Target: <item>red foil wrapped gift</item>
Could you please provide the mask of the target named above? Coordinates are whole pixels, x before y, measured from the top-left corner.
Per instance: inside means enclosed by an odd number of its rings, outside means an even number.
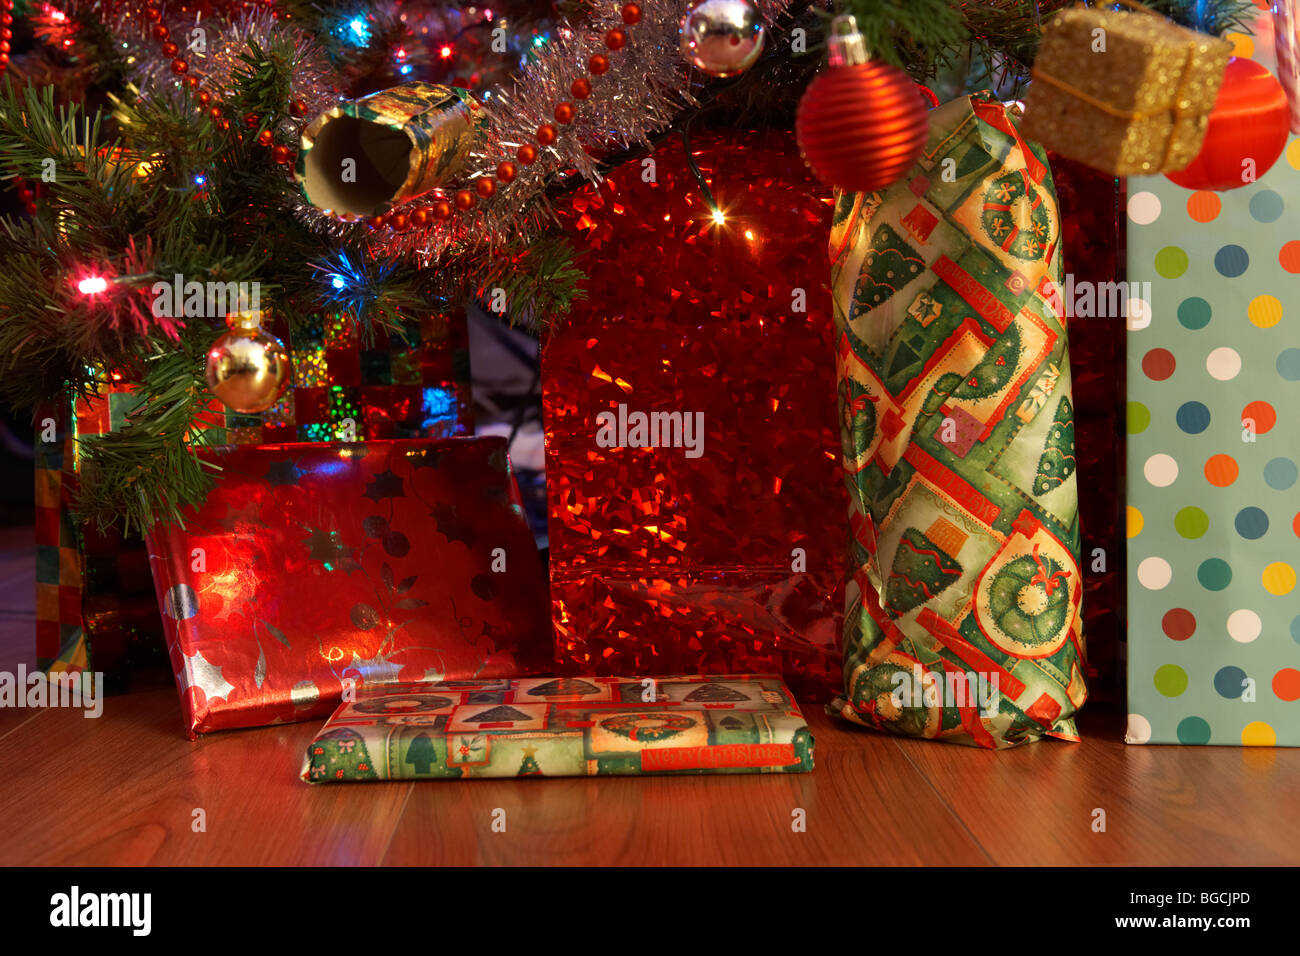
[[[314,718],[333,712],[349,678],[359,686],[399,681],[485,679],[534,674],[551,666],[545,578],[507,457],[502,438],[444,439],[226,447],[210,456],[222,471],[204,506],[178,526],[156,528],[149,538],[150,561],[189,736],[215,730]]]
[[[550,522],[552,608],[560,665],[573,672],[609,674],[780,672],[801,699],[826,700],[839,684],[839,584],[845,568],[846,502],[840,478],[832,329],[825,246],[830,220],[829,192],[809,176],[789,133],[728,133],[693,136],[691,153],[707,191],[690,168],[682,139],[671,137],[652,154],[571,197],[564,215],[588,271],[587,296],[543,345],[543,364]]]
[[[1084,568],[1082,609],[1087,645],[1088,698],[1095,702],[1123,699],[1121,646],[1125,638],[1126,577],[1124,571],[1126,540],[1122,487],[1125,470],[1125,435],[1126,376],[1116,371],[1125,368],[1126,326],[1123,317],[1078,316],[1067,300],[1072,381],[1075,404],[1075,443],[1078,474],[1091,476],[1079,501]],[[1064,267],[1076,285],[1118,282],[1126,279],[1124,182],[1053,153],[1049,155],[1061,216]]]

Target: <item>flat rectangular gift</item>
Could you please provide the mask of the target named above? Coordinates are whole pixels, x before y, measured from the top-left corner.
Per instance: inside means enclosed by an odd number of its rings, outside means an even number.
[[[510,468],[503,438],[446,439],[224,447],[209,457],[222,471],[204,506],[186,517],[184,527],[157,527],[149,538],[150,561],[189,734],[313,718],[333,711],[349,678],[361,686],[385,682],[510,677],[538,673],[552,660],[545,578]]]
[[[301,773],[310,782],[400,779],[648,774],[757,773],[811,772],[813,765],[813,738],[787,687],[775,676],[728,675],[633,678],[591,676],[403,685],[364,692],[338,709],[309,746]]]

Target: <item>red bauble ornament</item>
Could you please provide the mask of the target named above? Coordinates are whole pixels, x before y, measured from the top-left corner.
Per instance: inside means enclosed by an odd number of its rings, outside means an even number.
[[[1192,190],[1230,190],[1254,182],[1271,168],[1285,147],[1289,133],[1288,105],[1284,89],[1272,73],[1253,59],[1234,57],[1229,61],[1222,84],[1209,118],[1205,140],[1197,156],[1186,169],[1166,174],[1172,182]]]
[[[851,17],[836,17],[830,34],[830,67],[812,81],[801,100],[796,119],[796,131],[802,157],[822,182],[840,189],[865,192],[879,190],[899,180],[920,156],[928,136],[927,106],[914,82],[902,71],[883,62],[866,58],[865,44]]]

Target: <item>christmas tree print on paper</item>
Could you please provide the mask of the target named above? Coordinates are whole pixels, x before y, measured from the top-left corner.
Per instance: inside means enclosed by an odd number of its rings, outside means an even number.
[[[724,702],[747,701],[750,697],[722,684],[703,684],[685,697],[685,701],[696,702]]]
[[[527,721],[531,719],[529,715],[507,705],[501,705],[479,713],[465,720],[466,722],[475,723],[497,723]]]
[[[515,776],[540,776],[544,775],[536,759],[537,748],[533,747],[525,747],[522,752],[523,756],[520,766]]]
[[[851,436],[853,445],[853,453],[855,457],[863,454],[875,436],[877,425],[875,403],[879,397],[871,395],[867,389],[852,379],[846,377],[843,382],[841,409],[842,409],[844,433]]]
[[[1074,474],[1076,465],[1075,455],[1073,411],[1068,397],[1063,396],[1058,404],[1056,413],[1038,463],[1033,489],[1035,495],[1043,495],[1057,487]]]
[[[532,697],[571,696],[582,696],[600,693],[600,687],[590,682],[574,678],[559,678],[538,686],[528,691],[528,695]]]
[[[379,780],[371,761],[363,737],[354,731],[347,729],[339,729],[317,740],[311,748],[310,779],[315,781],[327,779],[344,780]]]
[[[962,570],[961,565],[924,534],[914,528],[908,528],[904,532],[894,557],[893,565],[886,588],[888,609],[897,617],[910,610],[932,599],[960,577]]]
[[[410,742],[405,759],[405,763],[410,764],[416,774],[428,774],[432,772],[432,768],[437,756],[436,749],[428,735],[424,733],[420,733]]]
[[[890,226],[882,225],[878,230],[865,257],[862,276],[855,293],[855,313],[859,315],[884,303],[905,285],[913,280],[925,270],[925,262],[918,252],[913,248]]]

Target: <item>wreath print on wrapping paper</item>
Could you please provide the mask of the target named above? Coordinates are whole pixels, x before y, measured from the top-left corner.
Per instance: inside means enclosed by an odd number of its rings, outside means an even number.
[[[1024,170],[1014,170],[994,179],[985,193],[981,222],[986,235],[994,245],[1020,260],[1033,261],[1042,259],[1047,249],[1052,225],[1051,215],[1042,195]]]
[[[1035,542],[1032,555],[1022,555],[1010,561],[995,574],[990,591],[990,610],[999,628],[1013,639],[1023,644],[1036,647],[1049,646],[1058,640],[1071,618],[1071,597],[1067,579],[1071,573],[1048,555],[1040,557],[1040,546]]]
[[[638,742],[653,743],[669,738],[697,725],[695,720],[681,715],[652,713],[637,713],[616,715],[600,720],[599,724],[603,729],[632,741]],[[646,724],[648,720],[654,724]]]

